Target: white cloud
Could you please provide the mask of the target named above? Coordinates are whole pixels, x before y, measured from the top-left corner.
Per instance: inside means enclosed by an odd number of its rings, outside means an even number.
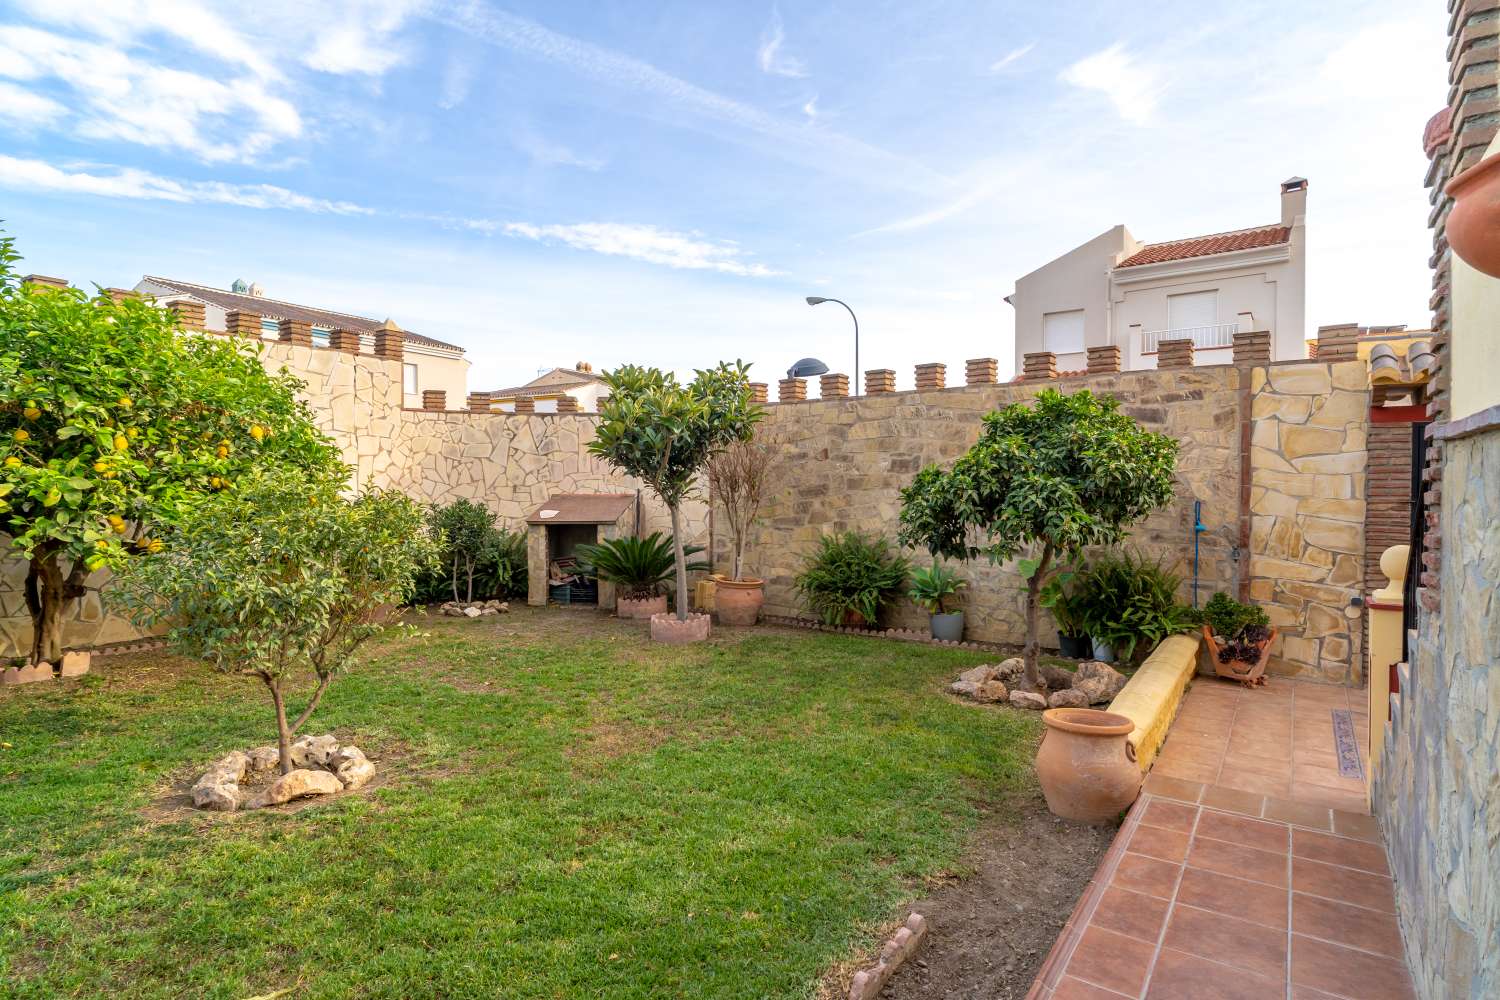
[[[474,67],[472,61],[465,59],[453,59],[445,66],[443,76],[438,106],[445,110],[450,110],[466,100],[471,89],[474,77]]]
[[[143,200],[156,200],[183,203],[220,204],[259,209],[276,209],[348,215],[370,215],[372,210],[349,202],[313,198],[277,186],[260,184],[244,185],[213,181],[178,181],[133,168],[109,168],[109,173],[89,172],[79,169],[64,169],[44,161],[0,155],[0,186],[13,189]]]
[[[804,64],[796,58],[783,54],[781,50],[785,40],[784,24],[778,8],[773,5],[769,23],[762,35],[757,54],[757,61],[763,72],[774,75],[795,78],[805,77],[807,73]]]
[[[802,110],[809,120],[814,121],[819,117],[819,110],[817,106],[818,97],[815,95],[802,105]]]
[[[63,105],[44,96],[8,83],[0,82],[0,118],[19,126],[32,126],[50,123],[66,116],[67,110]]]
[[[647,224],[585,223],[570,225],[538,225],[520,222],[508,222],[497,228],[510,236],[542,242],[555,241],[575,248],[612,256],[620,256],[679,269],[708,270],[741,276],[766,277],[777,273],[764,265],[745,261],[743,251],[732,242],[706,240],[698,234],[678,232]]]
[[[303,61],[311,68],[330,73],[380,75],[406,60],[407,55],[392,38],[419,5],[418,0],[354,0],[337,13],[320,15],[308,12],[317,22],[311,50]]]
[[[1111,101],[1122,118],[1134,124],[1146,124],[1151,118],[1162,90],[1161,75],[1156,67],[1141,62],[1125,50],[1123,42],[1117,44],[1085,58],[1066,68],[1060,76],[1061,81],[1083,89],[1101,92]]]
[[[994,74],[999,73],[1024,57],[1035,47],[1036,42],[1031,42],[1010,51],[989,66],[989,73]]]
[[[569,166],[593,172],[601,171],[607,163],[603,158],[583,156],[564,146],[527,131],[517,136],[515,145],[535,163],[544,166]]]
[[[268,92],[263,82],[251,76],[226,74],[227,82],[178,69],[165,68],[140,61],[116,48],[25,27],[0,27],[0,76],[23,81],[55,80],[67,86],[78,98],[77,115],[70,119],[75,135],[82,138],[120,140],[158,148],[184,150],[207,162],[250,161],[281,141],[301,135],[302,119],[293,104]]]

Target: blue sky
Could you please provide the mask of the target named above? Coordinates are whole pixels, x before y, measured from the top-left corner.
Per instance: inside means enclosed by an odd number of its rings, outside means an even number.
[[[513,384],[552,364],[641,362],[686,370],[738,355],[768,382],[804,354],[852,370],[848,316],[835,306],[806,307],[805,294],[845,297],[861,315],[863,368],[895,367],[905,388],[914,363],[994,356],[1010,369],[1012,317],[1004,300],[1016,277],[1120,221],[1147,242],[1274,222],[1279,181],[1296,173],[1310,178],[1308,323],[1426,324],[1430,284],[1421,126],[1446,100],[1443,11],[1404,0],[1307,3],[714,3],[262,2],[252,5],[191,0],[3,0],[0,4],[0,220],[19,240],[25,270],[126,287],[148,273],[225,286],[238,277],[260,282],[270,296],[372,315],[466,346],[474,363],[471,389]]]

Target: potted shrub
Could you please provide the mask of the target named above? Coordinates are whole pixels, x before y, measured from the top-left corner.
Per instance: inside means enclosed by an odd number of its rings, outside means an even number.
[[[877,623],[881,606],[904,587],[910,568],[909,561],[897,553],[886,539],[852,531],[821,535],[815,550],[806,558],[802,572],[795,578],[795,585],[807,608],[827,625],[873,625]]]
[[[1063,657],[1075,659],[1088,659],[1093,655],[1092,642],[1082,619],[1082,603],[1072,585],[1077,573],[1076,565],[1060,571],[1041,587],[1039,595],[1040,604],[1050,612],[1058,627],[1059,651]]]
[[[576,552],[584,575],[614,584],[618,589],[616,612],[621,618],[648,619],[657,614],[666,614],[668,610],[666,588],[675,573],[676,563],[672,541],[657,531],[644,538],[630,536],[577,546]],[[702,546],[683,546],[684,558],[703,552]],[[686,565],[688,571],[707,570],[708,563],[696,561]]]
[[[688,605],[687,566],[681,522],[681,504],[694,489],[709,459],[735,442],[749,439],[764,411],[752,404],[747,364],[740,362],[697,371],[692,382],[682,386],[672,373],[628,364],[601,376],[609,394],[600,404],[594,440],[588,444],[588,451],[622,473],[641,479],[669,510],[675,557],[676,618],[663,613],[651,617],[651,636],[660,642],[679,643],[702,641],[709,636],[710,619],[707,614],[690,615]]]
[[[1269,659],[1271,645],[1277,633],[1265,611],[1257,606],[1240,603],[1223,592],[1216,592],[1201,611],[1202,630],[1212,655],[1216,672],[1219,676],[1235,680],[1247,686],[1265,685],[1264,671]]]
[[[930,633],[934,639],[955,642],[963,640],[964,614],[962,608],[950,611],[949,606],[956,602],[957,592],[967,586],[966,582],[959,577],[956,572],[935,564],[929,568],[918,568],[912,573],[909,594],[913,601],[929,613]]]
[[[1175,598],[1182,579],[1159,562],[1146,559],[1135,551],[1104,552],[1076,577],[1082,621],[1092,639],[1095,658],[1109,663],[1117,659],[1129,662],[1148,651],[1166,636],[1191,631],[1197,623],[1196,613]]]
[[[715,606],[721,623],[728,625],[755,625],[764,602],[763,580],[743,574],[744,551],[750,529],[756,520],[776,474],[776,456],[766,445],[752,441],[735,441],[708,460],[708,475],[711,500],[716,500],[724,510],[732,541],[732,576],[715,578]]]

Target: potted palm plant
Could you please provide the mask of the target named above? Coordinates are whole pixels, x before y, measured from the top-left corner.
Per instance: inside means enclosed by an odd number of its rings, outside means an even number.
[[[657,531],[646,537],[630,536],[577,546],[575,551],[584,575],[612,583],[618,588],[616,611],[619,617],[649,619],[652,615],[667,613],[667,586],[675,574],[675,555],[672,541]],[[683,548],[684,559],[703,552],[702,546],[688,545]],[[708,564],[700,560],[688,563],[686,571],[708,570]]]
[[[912,574],[908,593],[913,601],[929,613],[930,633],[934,639],[955,642],[963,640],[964,614],[962,608],[948,610],[956,601],[958,592],[968,584],[953,571],[936,563],[928,568],[918,568]]]
[[[763,579],[744,576],[744,552],[750,530],[756,520],[776,474],[776,456],[765,444],[752,441],[734,441],[708,460],[709,496],[724,509],[732,541],[732,577],[715,577],[715,606],[721,625],[755,625],[764,602]]]
[[[1264,672],[1269,659],[1271,646],[1277,632],[1271,625],[1267,613],[1257,606],[1240,603],[1223,592],[1216,592],[1206,604],[1201,613],[1203,633],[1214,662],[1215,671],[1219,676],[1238,681],[1248,687],[1266,684]]]
[[[795,579],[796,587],[805,604],[825,625],[875,625],[878,621],[881,607],[905,586],[910,568],[909,561],[897,553],[886,539],[850,532],[821,535],[816,549],[806,558],[803,570]]]

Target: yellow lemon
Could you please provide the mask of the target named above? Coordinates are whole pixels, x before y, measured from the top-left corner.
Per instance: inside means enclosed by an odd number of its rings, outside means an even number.
[[[94,547],[99,550],[107,550],[109,546],[108,540],[100,539],[94,543]]]
[[[251,426],[250,431],[251,436],[257,441],[263,440],[266,434],[265,428],[257,424]]]
[[[146,547],[147,551],[151,553],[160,553],[164,548],[164,543],[158,540],[151,540]]]
[[[222,480],[219,476],[210,477],[209,483],[212,488],[217,489],[222,486]]]
[[[216,452],[217,456],[221,459],[227,458],[230,450],[225,446],[220,445]]]
[[[114,438],[113,443],[115,450],[121,452],[125,451],[128,447],[129,443],[129,439],[123,434],[117,434]]]
[[[29,440],[31,436],[25,429],[19,429],[14,432],[14,440],[20,443],[23,443]]]
[[[127,396],[121,396],[117,402],[120,407],[125,408],[129,408],[133,406],[133,401]]]
[[[20,459],[15,456],[7,456],[4,461],[4,466],[12,468],[17,467],[22,464]]]
[[[28,404],[23,410],[23,416],[29,420],[37,420],[41,415],[41,410],[35,406]]]
[[[126,435],[129,440],[135,440],[139,434],[138,428],[133,427],[126,429]]]
[[[96,472],[102,473],[106,471],[108,467],[106,463],[102,461],[96,461],[93,465],[93,470]]]

